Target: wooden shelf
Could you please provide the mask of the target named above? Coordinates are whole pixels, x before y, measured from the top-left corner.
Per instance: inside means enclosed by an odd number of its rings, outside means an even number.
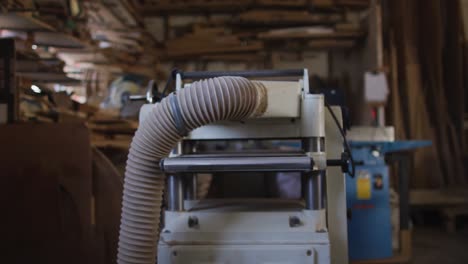
[[[60,60],[56,58],[47,59],[35,58],[32,59],[28,58],[17,58],[15,67],[17,72],[33,72],[37,71],[44,70],[44,68],[54,68],[59,67],[64,63]]]
[[[259,34],[259,38],[267,40],[277,40],[300,39],[330,39],[353,38],[358,38],[364,36],[364,32],[355,31],[357,32],[344,32],[322,33],[314,33],[300,32],[280,33],[268,32]]]
[[[464,205],[468,206],[468,195],[464,194],[463,191],[448,191],[450,190],[445,191],[437,189],[438,190],[431,190],[419,189],[417,190],[412,190],[410,193],[410,204],[413,206],[453,206]]]
[[[88,124],[89,129],[94,132],[97,133],[111,135],[115,134],[126,135],[133,135],[138,127],[138,123],[128,120],[108,119],[104,119],[100,120],[92,119]]]
[[[127,139],[93,139],[91,142],[92,145],[98,148],[114,148],[118,149],[127,150],[130,148],[131,140],[131,138]]]
[[[26,13],[0,13],[0,29],[13,30],[24,31],[28,32],[45,31],[57,31],[54,27],[38,19],[37,19]]]
[[[202,0],[180,1],[170,1],[160,0],[156,1],[148,0],[141,1],[137,0],[133,0],[135,6],[138,13],[144,16],[161,16],[174,15],[195,14],[218,13],[230,14],[251,9],[270,9],[293,10],[310,10],[313,8],[317,7],[321,9],[332,10],[345,7],[353,7],[359,9],[368,8],[369,2],[368,0],[326,1],[328,3],[310,3],[309,1],[301,0],[229,0],[218,1]]]
[[[57,32],[34,32],[34,44],[40,46],[48,46],[52,47],[63,48],[82,49],[87,47],[87,44],[77,38],[65,33]]]
[[[334,24],[343,21],[344,17],[338,13],[324,14],[326,13],[314,13],[300,10],[298,11],[272,10],[251,10],[244,12],[240,13],[237,19],[237,23],[240,25],[257,25],[278,26],[297,26],[304,25],[302,26],[317,24],[323,25],[326,24]]]
[[[60,72],[47,72],[36,71],[32,72],[16,72],[17,76],[29,79],[33,82],[40,83],[68,83],[66,84],[75,83],[79,84],[82,83],[78,80],[67,77],[66,73]]]
[[[210,1],[212,2],[196,0],[191,2],[175,1],[172,2],[168,1],[162,1],[158,2],[148,3],[149,1],[143,5],[139,4],[136,9],[138,13],[144,16],[150,16],[159,15],[163,16],[170,15],[196,14],[211,13],[231,13],[240,11],[245,9],[249,6],[251,1],[247,0],[243,0],[219,1]]]

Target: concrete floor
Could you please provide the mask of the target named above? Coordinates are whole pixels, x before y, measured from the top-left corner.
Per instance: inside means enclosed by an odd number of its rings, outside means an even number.
[[[457,233],[453,234],[449,234],[439,227],[415,227],[413,235],[413,264],[468,264],[468,226],[461,230],[457,230]]]

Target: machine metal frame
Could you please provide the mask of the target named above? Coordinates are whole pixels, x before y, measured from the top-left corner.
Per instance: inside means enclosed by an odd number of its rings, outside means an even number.
[[[190,88],[181,81],[185,79],[198,79],[220,76],[267,77],[300,76],[301,93],[300,116],[293,118],[284,118],[252,119],[242,123],[236,122],[225,122],[201,127],[191,132],[178,146],[170,157],[161,161],[161,168],[167,175],[168,182],[167,195],[168,206],[165,215],[165,225],[162,231],[158,248],[158,263],[188,263],[196,258],[199,263],[225,263],[220,261],[236,258],[236,263],[302,263],[320,263],[347,264],[346,200],[344,176],[339,167],[327,167],[327,159],[339,160],[343,151],[343,146],[340,132],[329,113],[325,113],[323,95],[312,94],[308,84],[308,71],[304,70],[237,72],[197,72],[176,74],[176,89]],[[283,202],[276,200],[270,202],[249,200],[237,201],[209,201],[197,200],[196,193],[197,180],[196,173],[203,172],[229,172],[260,171],[298,171],[303,173],[302,190],[302,197],[305,203],[298,201]],[[193,142],[201,140],[231,140],[234,139],[301,139],[303,150],[299,153],[246,153],[216,156],[204,153],[193,153]],[[335,114],[341,119],[340,111],[334,109]]]

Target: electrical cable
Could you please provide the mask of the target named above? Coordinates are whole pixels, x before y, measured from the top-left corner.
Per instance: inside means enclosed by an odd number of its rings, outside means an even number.
[[[351,151],[351,149],[347,140],[346,137],[344,130],[340,124],[335,114],[326,100],[324,100],[325,105],[332,116],[333,119],[336,125],[339,130],[342,137],[344,141],[345,150],[348,154],[349,160],[351,164],[351,166],[352,172],[347,173],[349,174],[353,179],[355,175],[355,164]]]

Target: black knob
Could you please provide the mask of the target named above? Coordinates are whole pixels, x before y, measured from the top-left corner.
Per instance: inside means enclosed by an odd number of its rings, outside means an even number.
[[[301,225],[301,219],[300,221],[299,217],[295,216],[291,216],[289,219],[289,223],[290,227],[297,227]]]
[[[199,223],[198,218],[194,216],[190,216],[188,219],[188,224],[189,228],[195,228],[199,227]]]
[[[343,152],[341,156],[341,168],[343,173],[349,173],[350,162],[350,158],[348,153],[347,152]]]

